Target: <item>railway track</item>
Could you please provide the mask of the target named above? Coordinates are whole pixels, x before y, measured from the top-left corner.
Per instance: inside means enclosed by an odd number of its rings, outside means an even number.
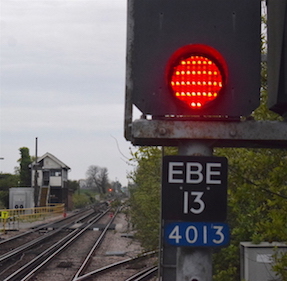
[[[49,262],[70,245],[84,233],[90,227],[96,222],[97,222],[102,215],[97,215],[96,217],[86,224],[86,226],[82,228],[77,228],[73,231],[51,246],[33,259],[4,279],[4,281],[30,280],[31,278]]]
[[[153,256],[157,253],[155,251],[151,251],[153,252],[144,253],[136,257],[126,259],[103,267],[87,273],[80,276],[76,276],[70,281],[98,280],[93,277],[98,278],[102,278],[103,275],[107,272],[113,271],[117,271],[119,267],[127,267],[137,262],[142,259],[148,258]],[[156,276],[158,270],[158,266],[151,266],[149,267],[137,272],[131,276],[127,278],[123,279],[123,281],[135,281],[148,280],[152,277]]]
[[[65,229],[67,229],[72,225],[78,222],[86,220],[94,214],[93,210],[89,210],[82,213],[75,214],[67,218],[39,226],[28,231],[12,237],[8,239],[0,241],[1,249],[0,264],[20,254],[41,243]],[[45,233],[43,234],[42,230],[45,230]]]
[[[1,268],[0,272],[1,280],[20,280],[24,274],[34,267],[37,267],[42,259],[46,259],[53,253],[53,248],[62,247],[68,240],[78,236],[83,227],[82,226],[89,227],[103,216],[108,210],[103,213],[96,214],[93,210],[85,213],[63,221],[63,220],[57,222],[57,228],[31,240],[26,237],[30,235],[30,231],[13,239],[9,239],[6,243],[1,243],[10,245],[10,247],[14,245],[15,239],[18,245],[18,240],[22,241],[24,236],[26,243],[18,247],[12,247],[12,250],[6,252],[0,256],[0,262]],[[81,227],[74,229],[70,228],[77,222]],[[42,229],[44,225],[39,228]]]
[[[37,238],[38,237],[43,236],[43,232],[45,233],[53,230],[63,228],[75,223],[75,222],[83,220],[94,214],[93,209],[84,209],[79,212],[58,220],[47,223],[42,224],[27,231],[11,237],[6,239],[0,240],[0,255],[2,255],[9,251],[12,248],[16,248]]]
[[[44,249],[31,247],[23,251],[21,256],[16,262],[14,259],[14,269],[9,270],[9,274],[2,274],[0,271],[0,276],[5,276],[3,281],[45,280],[43,281],[54,280],[60,281],[99,280],[147,280],[156,274],[157,269],[154,267],[143,271],[139,269],[129,269],[130,265],[138,262],[143,259],[149,259],[149,255],[138,256],[114,263],[108,264],[103,267],[96,261],[104,260],[103,253],[97,254],[101,252],[100,247],[103,241],[109,245],[109,239],[113,236],[114,230],[110,230],[113,222],[117,217],[116,213],[112,216],[107,211],[101,218],[95,217],[79,227],[77,227],[73,230],[65,228],[65,231],[60,231],[57,236],[61,235],[66,231],[65,235],[56,241],[50,241],[50,245]],[[119,273],[119,267],[124,271],[128,272],[128,277],[123,277],[123,279],[116,278],[109,279],[111,275]],[[20,267],[16,264],[27,255],[31,256],[29,262],[25,261]],[[91,231],[91,228],[96,224],[105,226],[101,230]],[[107,234],[110,238],[106,238]],[[95,271],[95,265],[97,268]]]
[[[77,280],[77,279],[80,275],[84,273],[88,266],[91,261],[92,256],[97,248],[98,248],[100,244],[103,240],[106,233],[111,224],[114,220],[119,210],[117,210],[115,214],[112,217],[94,244],[91,249],[88,253],[86,257],[82,263],[81,267],[77,271],[75,275],[72,280]]]
[[[158,271],[158,267],[156,266],[152,266],[148,268],[139,272],[124,281],[139,281],[148,280],[156,275]]]

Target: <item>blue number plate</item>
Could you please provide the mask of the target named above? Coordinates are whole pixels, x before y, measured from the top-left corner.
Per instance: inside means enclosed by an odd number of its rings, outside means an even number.
[[[166,243],[176,246],[189,246],[200,247],[204,246],[211,247],[223,247],[228,245],[230,239],[229,234],[229,226],[224,223],[206,223],[198,222],[200,223],[184,222],[175,222],[164,225],[164,236]]]

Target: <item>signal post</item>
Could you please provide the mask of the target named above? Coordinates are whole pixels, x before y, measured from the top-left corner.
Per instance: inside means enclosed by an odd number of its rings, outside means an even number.
[[[229,231],[228,226],[224,221],[226,220],[227,200],[227,158],[212,157],[212,148],[202,142],[191,141],[179,146],[179,152],[180,156],[166,156],[163,160],[162,201],[163,244],[177,246],[176,271],[176,280],[190,280],[199,281],[212,280],[212,248],[226,246],[229,241]],[[163,269],[162,276],[163,280],[169,280],[169,275]],[[164,259],[162,267],[165,268]]]
[[[177,259],[176,276],[176,280],[184,280],[187,278],[195,281],[212,280],[212,250],[209,248],[196,248],[184,247],[177,247]],[[213,153],[211,148],[203,143],[189,142],[184,145],[179,145],[179,154],[187,156],[192,155],[212,156]],[[221,207],[226,208],[226,201],[224,206]],[[226,209],[222,212],[226,213]]]
[[[177,280],[204,281],[212,281],[212,271],[211,256],[213,248],[227,246],[229,242],[229,230],[226,221],[227,197],[227,159],[219,157],[212,157],[213,147],[264,147],[287,148],[287,124],[283,122],[259,121],[249,120],[248,116],[260,105],[260,66],[261,60],[260,47],[261,13],[260,0],[129,0],[128,1],[126,88],[125,121],[125,137],[135,145],[174,146],[179,147],[179,155],[163,157],[162,200],[162,238],[163,254],[161,260],[161,276],[163,281]],[[272,100],[271,110],[283,115],[287,113],[285,84],[281,82],[273,89],[284,88],[279,95],[271,92]],[[287,12],[282,12],[280,18],[276,24],[282,26],[280,50],[286,51],[286,30],[281,22],[286,22]],[[276,70],[282,81],[286,74],[284,67],[278,67],[278,56],[276,56]],[[133,120],[133,110],[134,106],[143,114],[139,120]],[[287,11],[286,0],[280,0],[280,9]],[[275,10],[276,0],[270,0],[272,14]],[[276,54],[277,42],[271,50]],[[283,59],[287,56],[280,54]]]

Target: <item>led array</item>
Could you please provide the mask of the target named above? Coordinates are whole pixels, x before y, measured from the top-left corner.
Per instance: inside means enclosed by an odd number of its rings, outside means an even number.
[[[215,99],[218,95],[222,86],[223,78],[219,68],[213,61],[208,58],[201,56],[191,56],[180,60],[178,64],[174,66],[171,78],[170,84],[173,90],[174,95],[179,99],[186,103],[193,108],[201,108],[209,102]]]

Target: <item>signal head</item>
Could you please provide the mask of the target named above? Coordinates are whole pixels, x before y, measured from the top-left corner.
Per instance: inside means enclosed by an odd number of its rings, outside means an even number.
[[[216,50],[210,46],[199,44],[194,44],[185,46],[177,50],[172,56],[168,64],[167,71],[167,82],[172,95],[175,98],[191,109],[198,110],[206,107],[219,100],[224,93],[224,89],[227,82],[227,65],[222,55]]]

